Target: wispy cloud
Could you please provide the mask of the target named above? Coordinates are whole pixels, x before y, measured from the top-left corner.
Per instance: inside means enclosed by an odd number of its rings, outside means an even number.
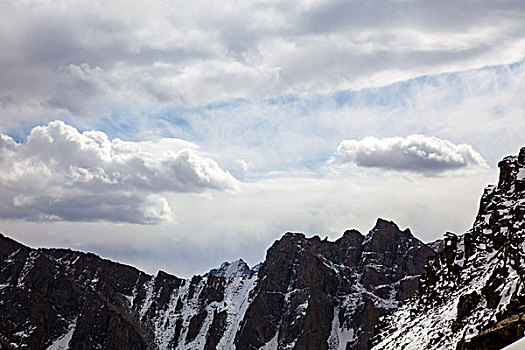
[[[258,177],[268,171],[317,171],[333,154],[340,142],[345,139],[359,140],[367,136],[382,138],[418,134],[440,138],[456,144],[468,143],[494,168],[503,156],[516,152],[523,140],[520,130],[525,127],[525,106],[521,97],[525,84],[525,64],[521,62],[515,64],[422,77],[385,86],[354,91],[341,91],[333,94],[301,95],[292,95],[262,100],[238,100],[195,108],[167,109],[160,113],[141,118],[124,116],[94,123],[95,128],[106,130],[113,135],[124,135],[129,138],[148,139],[174,135],[197,143],[208,150],[217,152],[214,156],[222,165],[239,176]],[[249,163],[248,168],[242,164]]]
[[[98,131],[88,131],[81,133],[75,128],[60,121],[55,121],[46,126],[34,127],[25,143],[18,143],[8,136],[0,133],[0,166],[4,169],[0,175],[1,217],[40,221],[94,221],[98,220],[147,224],[152,224],[170,220],[173,214],[162,192],[201,192],[208,189],[223,190],[237,188],[237,180],[219,167],[213,159],[200,155],[198,151],[182,147],[190,144],[179,140],[164,140],[146,143],[125,142],[119,139],[109,140],[105,133]]]

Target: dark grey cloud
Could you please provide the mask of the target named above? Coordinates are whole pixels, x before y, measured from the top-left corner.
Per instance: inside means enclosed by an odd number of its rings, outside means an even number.
[[[468,27],[485,26],[495,20],[506,20],[510,23],[519,21],[524,9],[523,4],[519,1],[441,1],[437,2],[427,1],[380,1],[376,0],[363,2],[353,1],[336,0],[317,2],[300,13],[297,20],[299,33],[332,33],[338,31],[347,31],[350,27],[354,30],[387,29],[393,28],[406,29],[415,29],[423,31],[457,32],[468,31]]]
[[[5,1],[0,4],[0,76],[0,98],[11,101],[0,105],[5,116],[13,121],[62,113],[77,116],[102,116],[125,106],[140,113],[162,105],[198,105],[235,98],[256,98],[294,92],[323,92],[385,84],[424,74],[518,61],[524,57],[525,7],[521,1],[315,1],[276,2],[272,1],[236,3],[174,2],[167,5],[161,1],[99,4],[87,1],[26,3]],[[85,69],[86,77],[78,77],[77,69]],[[85,82],[88,75],[95,75],[97,81]]]
[[[15,218],[33,221],[103,221],[149,224],[167,221],[172,218],[171,210],[162,192],[201,192],[207,189],[224,190],[237,188],[237,180],[220,168],[214,160],[199,154],[193,149],[180,147],[190,144],[175,140],[166,140],[158,145],[127,142],[117,139],[109,140],[106,134],[96,131],[88,131],[81,133],[76,129],[58,120],[47,125],[33,128],[25,143],[18,143],[8,136],[0,134],[0,165],[3,170],[0,176],[0,217]]]
[[[173,215],[166,199],[160,195],[137,193],[120,193],[113,191],[94,193],[70,190],[66,194],[53,186],[49,186],[48,190],[42,189],[42,192],[49,192],[49,194],[44,193],[27,195],[19,193],[16,188],[8,191],[4,188],[0,189],[3,199],[0,203],[2,213],[1,217],[5,219],[17,219],[36,222],[70,221],[75,222],[92,222],[101,221],[117,223],[148,224],[158,224],[172,220]]]
[[[474,150],[469,144],[454,144],[447,140],[421,135],[412,135],[405,138],[397,137],[386,138],[366,137],[361,140],[345,140],[340,143],[337,149],[337,153],[342,163],[353,163],[359,166],[417,172],[429,174],[465,168],[486,168],[487,164],[481,155]]]

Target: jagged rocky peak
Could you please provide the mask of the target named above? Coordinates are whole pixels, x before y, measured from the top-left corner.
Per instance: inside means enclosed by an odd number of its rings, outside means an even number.
[[[383,232],[396,233],[400,231],[398,225],[393,222],[382,218],[378,218],[374,227],[369,231],[368,235],[374,235],[375,232]]]
[[[514,191],[521,192],[525,190],[525,146],[519,152],[518,156],[508,156],[498,163],[498,167],[500,168],[500,174],[498,184],[498,188],[506,192],[509,191]]]
[[[344,232],[342,237],[337,240],[338,242],[342,242],[343,240],[348,241],[350,245],[355,246],[360,245],[364,239],[364,237],[358,230],[354,229],[349,229]]]
[[[412,242],[418,242],[407,227],[403,232],[399,228],[394,222],[378,218],[376,223],[372,230],[366,235],[364,243],[367,250],[372,251],[384,252],[387,251],[392,251],[398,248],[399,244],[405,244]]]
[[[479,211],[472,228],[463,235],[449,233],[445,234],[445,246],[443,251],[430,259],[425,274],[421,279],[417,297],[394,312],[378,324],[379,335],[371,342],[378,349],[419,349],[423,348],[444,349],[499,349],[524,336],[525,330],[525,147],[517,155],[506,157],[499,163],[500,175],[497,186],[487,186],[481,199]]]
[[[146,349],[148,336],[131,316],[125,295],[132,295],[135,285],[144,281],[149,277],[135,268],[102,259],[93,254],[88,254],[62,249],[31,249],[2,236],[0,240],[0,257],[3,261],[0,265],[0,348],[5,349],[25,348],[32,349],[56,349],[68,347],[72,349],[89,348],[125,348]]]
[[[219,268],[210,270],[206,275],[212,275],[217,277],[230,278],[245,277],[257,272],[255,268],[258,268],[258,265],[254,266],[252,270],[247,263],[243,259],[239,259],[232,262],[223,262]]]
[[[437,239],[437,240],[427,243],[426,243],[434,252],[438,253],[443,251],[445,247],[445,240],[443,239]]]
[[[32,249],[0,235],[0,349],[103,349],[205,349],[226,348],[231,345],[247,304],[248,294],[253,288],[256,278],[252,276],[229,279],[212,276],[196,276],[188,280],[178,278],[160,270],[154,277],[132,267],[105,260],[93,254],[77,252],[65,249]]]
[[[259,272],[259,280],[253,292],[253,299],[246,312],[244,322],[236,338],[236,346],[240,349],[254,348],[291,349],[366,349],[368,340],[373,333],[373,328],[378,316],[396,307],[414,292],[427,258],[435,252],[413,236],[409,230],[402,231],[393,223],[379,218],[375,227],[366,237],[356,230],[348,230],[336,241],[321,240],[318,236],[307,238],[303,233],[287,233],[268,249],[265,261]]]

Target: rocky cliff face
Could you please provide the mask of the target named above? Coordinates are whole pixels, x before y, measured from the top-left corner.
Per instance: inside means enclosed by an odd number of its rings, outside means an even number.
[[[203,277],[199,276],[186,280],[161,272],[152,277],[132,267],[102,259],[95,255],[61,249],[31,249],[0,235],[0,349],[250,349],[365,349],[378,316],[396,307],[415,291],[427,257],[436,252],[412,236],[409,230],[402,231],[393,223],[379,219],[372,232],[365,236],[354,230],[347,231],[339,240],[332,242],[315,237],[307,239],[303,234],[287,233],[268,250],[266,259],[260,267],[250,269],[241,261],[225,265]]]
[[[101,259],[95,255],[59,249],[31,249],[0,235],[0,349],[213,349],[233,343],[233,337],[242,317],[248,295],[256,280],[254,276],[232,279],[210,276],[204,278],[200,276],[187,280],[177,278],[161,271],[155,276],[148,275],[132,267]]]
[[[116,348],[145,349],[152,334],[140,325],[128,303],[125,296],[131,294],[136,283],[144,283],[148,276],[134,268],[104,260],[92,254],[87,254],[64,250],[33,250],[2,236],[0,240],[0,258],[2,262],[0,269],[0,342],[2,348],[43,349],[55,342],[55,349],[67,348],[67,343],[72,348]]]
[[[346,231],[343,236],[335,242],[323,241],[318,237],[308,239],[302,234],[288,233],[268,250],[266,259],[259,272],[259,280],[252,294],[253,297],[235,341],[238,349],[262,348],[295,349],[366,349],[367,341],[372,334],[377,317],[396,307],[416,290],[419,277],[429,256],[434,254],[433,250],[412,236],[409,230],[402,231],[393,223],[379,219],[373,230],[366,237],[354,230]]]
[[[462,235],[446,234],[444,250],[429,261],[427,272],[422,278],[418,292],[418,296],[384,319],[378,326],[379,335],[371,342],[378,349],[499,349],[524,336],[525,326],[525,148],[522,148],[518,156],[507,157],[499,163],[500,175],[498,185],[486,188],[481,200],[479,212],[472,229]]]

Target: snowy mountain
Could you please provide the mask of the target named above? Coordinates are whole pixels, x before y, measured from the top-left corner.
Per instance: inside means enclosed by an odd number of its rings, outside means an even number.
[[[262,350],[291,349],[367,349],[372,345],[377,349],[499,349],[522,337],[525,329],[525,300],[523,282],[525,267],[525,147],[517,157],[507,157],[500,163],[501,173],[498,185],[486,188],[473,228],[462,235],[446,234],[445,239],[426,244],[414,237],[409,229],[402,230],[393,222],[380,219],[366,236],[355,230],[348,230],[336,241],[321,240],[318,236],[308,238],[302,233],[286,233],[268,249],[264,262],[251,269],[243,260],[223,264],[205,275],[182,279],[161,271],[152,276],[131,267],[103,259],[93,254],[63,249],[32,249],[0,234],[0,349],[258,349]]]
[[[419,287],[418,296],[385,318],[378,326],[379,335],[372,341],[376,349],[500,349],[524,336],[525,328],[525,148],[522,148],[518,156],[507,157],[499,163],[500,175],[498,186],[487,186],[482,197],[478,214],[472,229],[462,235],[446,234],[445,249],[429,261],[429,265]]]
[[[233,262],[223,262],[219,268],[210,270],[205,276],[212,275],[218,277],[230,278],[245,277],[249,276],[250,274],[254,274],[258,270],[251,269],[241,258]],[[253,268],[255,268],[259,265],[257,265]]]
[[[102,259],[95,255],[61,249],[32,249],[0,235],[0,348],[55,349],[237,349],[329,349],[345,348],[364,349],[378,316],[396,307],[416,290],[419,277],[428,258],[434,251],[411,235],[409,229],[401,231],[394,223],[379,219],[373,230],[365,236],[351,229],[335,242],[307,237],[298,233],[287,233],[270,248],[263,263],[251,269],[241,260],[226,264],[204,276],[181,279],[161,271],[153,277],[132,267]]]

